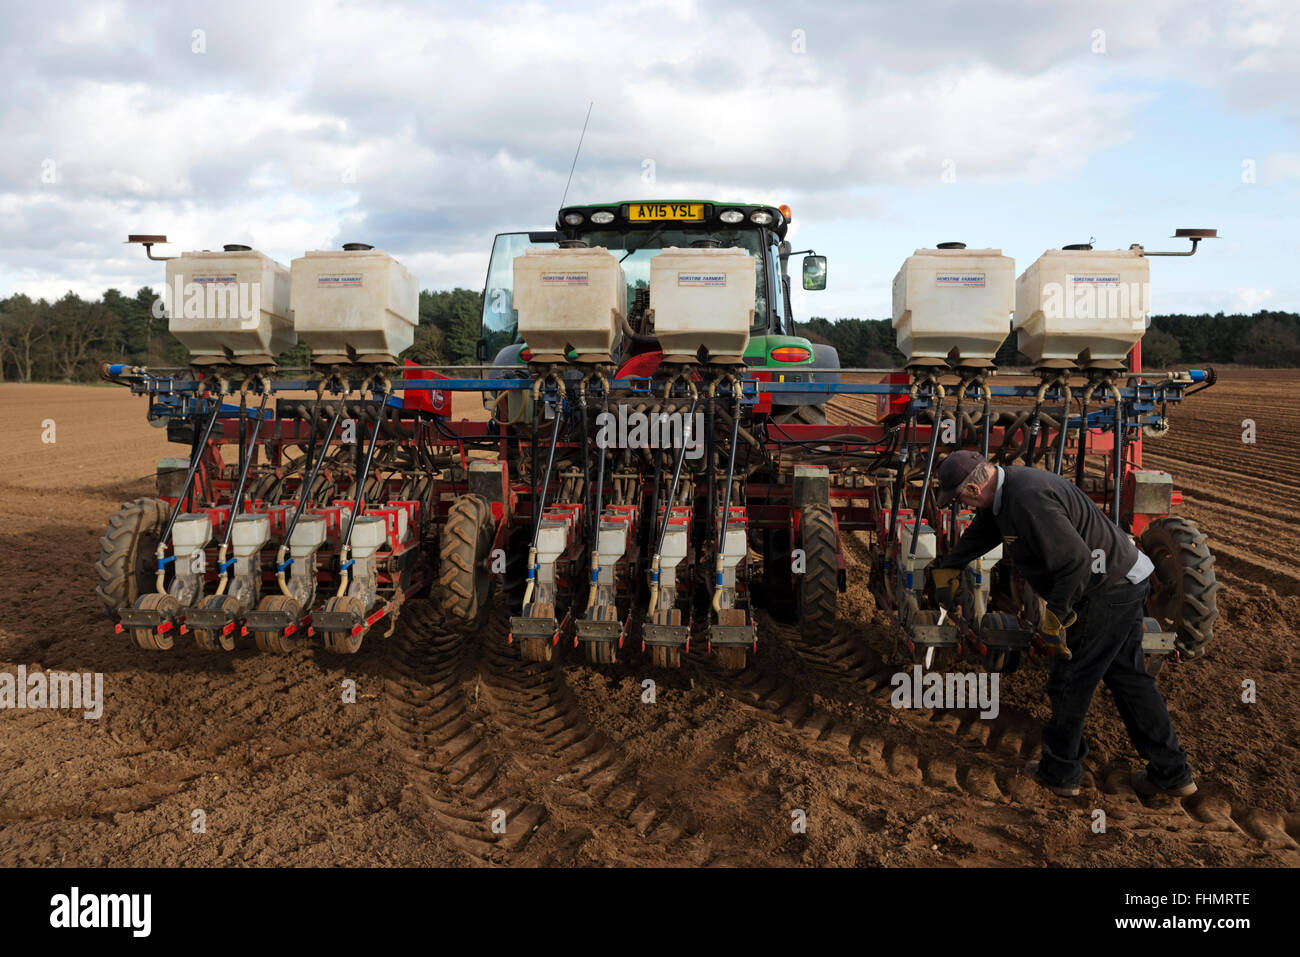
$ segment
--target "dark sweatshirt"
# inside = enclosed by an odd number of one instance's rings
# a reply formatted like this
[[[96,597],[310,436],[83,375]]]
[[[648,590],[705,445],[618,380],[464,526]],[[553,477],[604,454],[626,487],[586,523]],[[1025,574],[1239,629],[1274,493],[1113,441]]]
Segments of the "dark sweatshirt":
[[[1074,483],[1043,469],[1006,465],[999,512],[995,515],[992,508],[976,508],[973,520],[954,548],[940,559],[937,567],[962,567],[1004,541],[1006,554],[1058,618],[1062,619],[1084,597],[1101,586],[1121,583],[1140,555],[1130,539]],[[1103,552],[1105,574],[1094,572],[1094,549]]]

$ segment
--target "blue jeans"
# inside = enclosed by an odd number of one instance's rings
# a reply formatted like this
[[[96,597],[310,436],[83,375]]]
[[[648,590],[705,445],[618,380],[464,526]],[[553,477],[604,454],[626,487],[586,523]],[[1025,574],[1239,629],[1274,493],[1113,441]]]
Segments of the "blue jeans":
[[[1127,582],[1097,589],[1075,608],[1079,618],[1066,632],[1072,659],[1056,658],[1046,686],[1053,712],[1042,733],[1041,778],[1055,785],[1078,785],[1088,747],[1083,735],[1085,718],[1098,683],[1103,681],[1110,690],[1134,747],[1147,762],[1149,781],[1159,787],[1176,787],[1193,779],[1185,753],[1178,741],[1162,696],[1146,670],[1142,647],[1142,620],[1150,583],[1146,580],[1136,585]]]

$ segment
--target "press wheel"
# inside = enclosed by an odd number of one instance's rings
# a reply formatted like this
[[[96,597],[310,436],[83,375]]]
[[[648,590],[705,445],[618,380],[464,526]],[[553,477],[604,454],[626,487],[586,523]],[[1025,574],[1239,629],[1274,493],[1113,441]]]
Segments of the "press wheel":
[[[278,654],[289,654],[297,648],[298,641],[296,634],[285,636],[281,630],[255,630],[253,634],[256,647],[263,652]],[[289,611],[295,620],[299,618],[300,611],[296,602],[291,598],[282,594],[265,596],[259,603],[257,611]]]
[[[652,664],[657,667],[666,668],[679,668],[681,664],[681,646],[651,645],[650,648]]]
[[[179,616],[181,611],[179,603],[174,597],[166,593],[151,592],[140,596],[136,601],[134,607],[140,610],[160,611],[166,620],[174,622]],[[176,630],[175,628],[160,633],[149,627],[134,627],[131,632],[138,647],[148,650],[166,651],[173,649]]]
[[[364,629],[358,631],[351,628],[342,630],[326,630],[321,633],[326,650],[341,654],[355,654],[361,646],[364,636]],[[365,608],[362,598],[346,595],[329,598],[323,610],[329,613],[349,613],[361,624],[365,614]]]
[[[745,646],[733,645],[715,647],[714,651],[722,668],[729,670],[743,670],[747,665],[748,650]]]
[[[193,628],[192,632],[197,646],[202,650],[231,652],[236,648],[236,633],[234,629],[224,632],[219,628]],[[221,610],[228,622],[237,617],[241,607],[239,601],[229,594],[214,595],[204,597],[197,606],[201,610]]]

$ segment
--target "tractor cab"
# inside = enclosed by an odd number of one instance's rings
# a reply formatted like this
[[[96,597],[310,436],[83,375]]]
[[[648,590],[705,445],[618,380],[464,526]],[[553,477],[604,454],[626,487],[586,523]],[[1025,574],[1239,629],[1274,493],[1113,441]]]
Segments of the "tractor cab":
[[[800,371],[809,368],[839,368],[838,356],[833,349],[796,335],[789,291],[788,259],[792,251],[785,238],[791,216],[789,207],[688,201],[680,202],[628,202],[565,207],[560,210],[554,231],[502,233],[495,239],[484,292],[481,347],[483,359],[492,356],[494,366],[516,366],[529,360],[528,346],[519,335],[519,316],[514,304],[514,260],[530,249],[602,247],[617,259],[625,280],[624,313],[628,322],[610,360],[618,366],[633,356],[660,351],[653,323],[653,303],[649,301],[651,261],[665,249],[719,248],[740,250],[753,258],[755,279],[753,322],[743,360],[747,366],[777,369],[787,382],[821,380],[826,374]],[[825,288],[825,257],[806,256],[803,271],[804,289]],[[801,409],[816,405],[818,396],[784,392],[776,404]]]

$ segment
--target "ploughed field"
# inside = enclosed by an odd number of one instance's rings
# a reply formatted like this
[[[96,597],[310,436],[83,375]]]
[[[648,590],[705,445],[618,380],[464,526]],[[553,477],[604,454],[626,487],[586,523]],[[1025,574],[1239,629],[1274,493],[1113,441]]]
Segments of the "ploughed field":
[[[432,602],[412,602],[391,639],[369,636],[360,654],[342,658],[308,647],[291,656],[204,653],[182,639],[171,653],[145,653],[114,633],[94,594],[98,539],[124,501],[152,494],[155,461],[185,451],[145,423],[143,401],[118,388],[0,384],[0,549],[0,671],[102,672],[104,713],[95,721],[69,710],[0,710],[0,864],[171,865],[383,864],[956,865],[1290,865],[1300,863],[1296,636],[1300,613],[1300,540],[1294,531],[1299,373],[1235,370],[1173,412],[1171,435],[1146,444],[1146,466],[1170,470],[1218,557],[1220,616],[1212,650],[1199,662],[1166,667],[1158,678],[1202,789],[1189,801],[1139,800],[1127,786],[1127,770],[1138,765],[1105,689],[1090,715],[1089,786],[1078,799],[1054,798],[1021,775],[1047,711],[1040,666],[1002,675],[1000,715],[892,708],[889,678],[906,667],[866,588],[866,539],[846,542],[851,575],[832,643],[805,647],[793,628],[763,622],[758,658],[745,673],[729,674],[693,652],[680,672],[656,671],[640,658],[597,671],[567,653],[552,666],[521,663],[507,644],[503,607],[480,634],[461,636],[444,625]],[[873,399],[836,398],[830,421],[870,421]],[[1256,443],[1240,441],[1245,418],[1255,421]],[[1097,807],[1108,815],[1105,834],[1091,829]],[[356,682],[356,703],[342,702],[345,678]],[[1257,687],[1255,704],[1240,700],[1246,679]],[[645,703],[645,678],[656,681],[655,703]],[[54,419],[54,443],[41,441],[46,419]],[[456,414],[482,415],[467,396]]]

